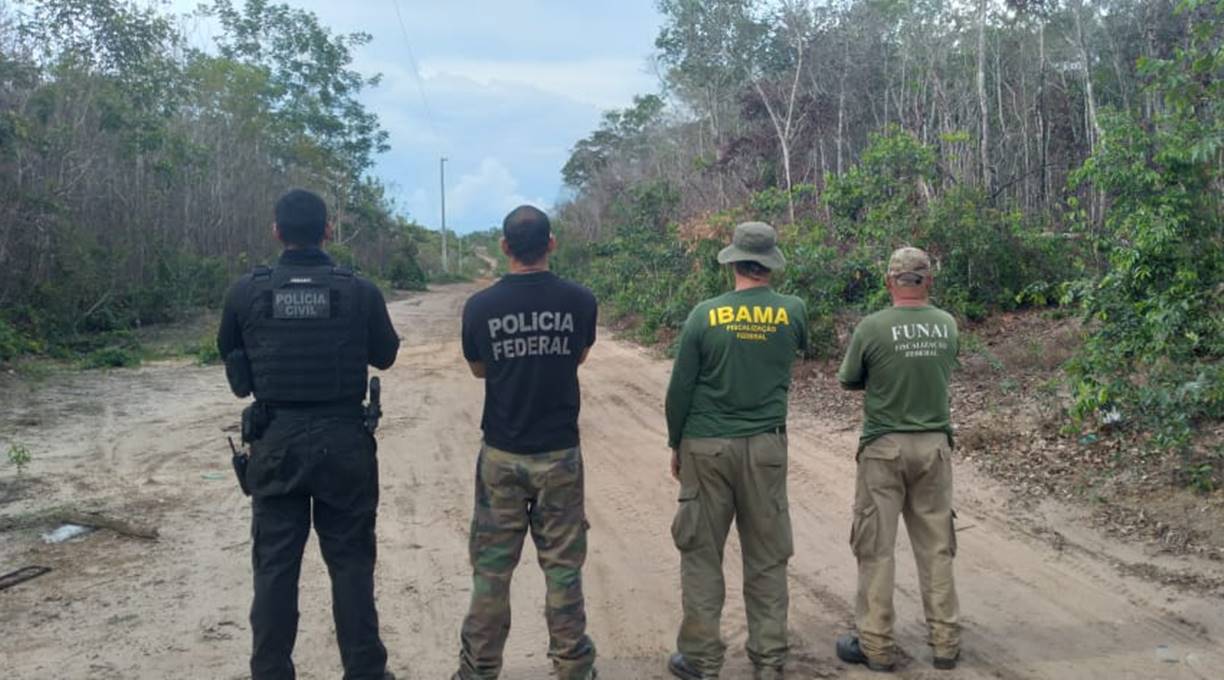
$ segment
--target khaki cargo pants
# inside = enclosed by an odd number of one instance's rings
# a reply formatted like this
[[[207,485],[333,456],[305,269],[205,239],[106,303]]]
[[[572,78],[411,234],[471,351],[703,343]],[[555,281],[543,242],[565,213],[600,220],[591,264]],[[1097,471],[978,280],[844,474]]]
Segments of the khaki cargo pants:
[[[743,438],[688,438],[681,441],[679,506],[672,525],[672,535],[681,555],[683,617],[676,646],[693,667],[708,677],[717,677],[724,660],[725,646],[719,629],[724,598],[723,553],[731,522],[736,522],[743,554],[743,587],[748,627],[747,653],[756,666],[781,667],[786,660],[788,599],[786,567],[793,550],[787,495],[787,440],[784,432],[771,432]]]
[[[470,537],[470,556],[473,569],[473,588],[469,612],[462,625],[460,667],[455,677],[465,680],[492,680],[500,675],[504,646],[511,626],[510,585],[528,530],[535,543],[546,586],[544,610],[550,637],[549,655],[559,680],[584,680],[591,675],[596,648],[587,634],[581,570],[586,557],[588,524],[585,515],[582,455],[579,447],[534,455],[511,454],[485,445],[477,464],[475,504]]]
[[[955,657],[959,649],[959,609],[953,574],[953,559],[957,551],[952,504],[953,487],[950,444],[944,432],[890,433],[871,442],[859,452],[851,545],[858,562],[858,585],[856,603],[857,626],[862,650],[871,660],[885,664],[894,662],[894,618],[893,597],[895,573],[894,553],[899,515],[903,515],[915,557],[925,616],[929,627],[929,641],[937,657]]]

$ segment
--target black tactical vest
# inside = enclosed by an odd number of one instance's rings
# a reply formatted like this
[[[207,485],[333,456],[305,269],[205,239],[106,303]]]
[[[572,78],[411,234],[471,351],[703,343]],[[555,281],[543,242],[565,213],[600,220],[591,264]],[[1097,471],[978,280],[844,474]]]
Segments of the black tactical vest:
[[[272,402],[359,402],[366,395],[368,356],[366,310],[351,269],[329,266],[280,266],[274,269],[259,267],[252,274],[252,293],[243,327],[243,337],[250,364],[256,400]]]

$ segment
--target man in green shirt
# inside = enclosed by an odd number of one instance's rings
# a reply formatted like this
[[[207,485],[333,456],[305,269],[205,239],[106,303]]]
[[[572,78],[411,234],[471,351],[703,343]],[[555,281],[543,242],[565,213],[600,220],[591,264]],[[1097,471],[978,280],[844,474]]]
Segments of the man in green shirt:
[[[793,551],[786,485],[787,457],[786,416],[792,362],[807,343],[806,308],[799,298],[775,293],[770,286],[770,275],[786,264],[776,245],[776,231],[766,223],[752,222],[737,226],[732,245],[719,252],[718,262],[734,266],[736,290],[696,305],[683,328],[667,394],[666,407],[673,475],[680,481],[679,506],[671,528],[681,559],[683,618],[677,640],[678,651],[669,658],[668,671],[685,680],[718,678],[726,650],[719,629],[725,591],[722,567],[724,545],[733,519],[738,529],[743,552],[744,594],[748,624],[747,652],[754,665],[756,680],[780,679],[787,652],[787,562]]]
[[[891,671],[895,665],[893,590],[895,571],[894,550],[899,516],[903,514],[916,562],[923,603],[936,669],[954,669],[959,657],[959,610],[952,572],[956,546],[952,500],[952,435],[948,394],[949,377],[957,362],[958,332],[954,318],[929,304],[932,276],[929,257],[921,249],[906,247],[892,253],[885,282],[894,306],[866,317],[855,330],[837,378],[845,389],[865,391],[864,425],[859,447],[851,546],[859,564],[856,609],[857,634],[841,636],[835,647],[841,661],[861,664],[875,671]]]

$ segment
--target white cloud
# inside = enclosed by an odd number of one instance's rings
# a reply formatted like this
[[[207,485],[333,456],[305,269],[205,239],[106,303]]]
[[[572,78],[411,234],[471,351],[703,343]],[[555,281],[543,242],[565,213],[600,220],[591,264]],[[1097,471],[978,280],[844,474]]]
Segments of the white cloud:
[[[390,152],[378,156],[373,171],[387,186],[389,195],[418,222],[436,228],[439,220],[438,157],[448,156],[448,227],[463,232],[491,227],[518,203],[528,202],[544,207],[554,201],[527,197],[556,196],[561,190],[560,171],[573,144],[597,126],[603,110],[630,106],[634,95],[655,91],[658,82],[647,66],[659,20],[655,0],[624,0],[614,3],[574,2],[570,0],[464,0],[398,0],[399,17],[391,0],[343,2],[332,0],[275,0],[318,13],[321,22],[336,33],[367,31],[374,40],[354,50],[354,68],[367,75],[384,74],[380,86],[363,91],[360,98],[389,134]],[[194,44],[204,46],[220,31],[215,20],[192,19],[183,24]],[[137,0],[180,12],[192,11],[201,0]],[[411,66],[413,54],[421,67],[421,84]],[[422,102],[421,87],[428,101],[429,114]]]
[[[657,90],[657,79],[646,72],[644,59],[609,58],[557,61],[533,60],[449,59],[429,59],[421,64],[422,76],[428,79],[443,75],[459,76],[483,85],[514,84],[526,85],[589,105],[602,110],[625,107],[631,103],[633,95]]]
[[[518,179],[498,158],[486,157],[481,161],[477,172],[462,175],[454,187],[447,190],[447,202],[448,222],[453,216],[457,221],[473,215],[503,215],[519,205],[530,204],[547,209],[545,201],[539,198],[529,199],[520,192]],[[491,225],[468,225],[470,229],[481,229]]]

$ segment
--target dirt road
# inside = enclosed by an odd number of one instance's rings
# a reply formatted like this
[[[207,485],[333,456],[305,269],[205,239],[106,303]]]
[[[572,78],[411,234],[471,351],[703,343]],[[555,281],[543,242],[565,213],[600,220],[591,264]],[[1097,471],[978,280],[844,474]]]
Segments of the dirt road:
[[[28,564],[45,564],[55,571],[0,593],[0,676],[7,679],[227,679],[243,677],[249,644],[249,505],[232,482],[223,437],[239,411],[219,369],[177,364],[56,376],[32,395],[8,388],[0,399],[0,441],[23,441],[36,456],[27,480],[16,483],[7,468],[0,479],[0,574]],[[900,643],[913,657],[898,674],[902,678],[1099,679],[1224,679],[1224,607],[1219,595],[1169,589],[1130,575],[1146,564],[1198,574],[1219,574],[1219,565],[1150,555],[1084,529],[1074,511],[1051,504],[1017,517],[1005,491],[960,465],[957,494],[962,529],[957,567],[965,625],[963,666],[952,673],[931,670],[908,545],[900,547],[897,601]],[[458,313],[472,286],[451,286],[392,304],[392,315],[405,340],[397,365],[383,376],[385,417],[380,434],[381,485],[379,603],[393,669],[401,678],[444,679],[451,673],[470,586],[465,547],[483,386],[467,374],[457,343]],[[662,400],[669,364],[604,334],[582,371],[584,402],[582,421],[592,533],[586,580],[591,632],[599,649],[602,679],[659,679],[679,619],[678,560],[668,532],[677,488],[667,473]],[[796,678],[880,677],[836,662],[831,640],[850,625],[855,569],[847,545],[856,423],[830,422],[796,404],[792,408],[790,493],[797,554],[791,564],[792,676]],[[529,541],[513,592],[515,617],[503,678],[521,680],[547,678],[546,635],[541,614],[543,584]],[[339,678],[325,571],[312,539],[304,568],[297,659],[301,679]],[[39,511],[58,505],[103,509],[160,526],[162,538],[150,543],[100,531],[76,542],[43,546]],[[742,600],[732,588],[723,625],[731,647],[725,678],[748,678]],[[728,548],[728,584],[739,583],[738,545]]]

